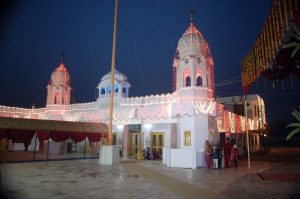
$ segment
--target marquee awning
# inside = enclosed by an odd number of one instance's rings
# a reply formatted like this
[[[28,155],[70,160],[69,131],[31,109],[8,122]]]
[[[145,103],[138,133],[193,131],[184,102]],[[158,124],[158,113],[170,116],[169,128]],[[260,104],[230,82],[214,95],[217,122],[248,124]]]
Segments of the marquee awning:
[[[51,120],[46,120],[28,119],[16,118],[0,117],[0,129],[30,130],[41,131],[49,131],[70,132],[75,132],[96,133],[106,133],[108,132],[108,128],[106,124],[102,123],[80,122],[61,121]]]
[[[87,137],[90,142],[98,142],[103,138],[107,138],[108,129],[107,125],[102,123],[78,122],[47,120],[28,119],[14,118],[0,117],[0,139],[5,138],[11,139],[15,139],[19,141],[24,143],[25,147],[26,147],[30,144],[33,137],[36,134],[39,139],[41,143],[40,147],[43,147],[43,141],[50,138],[54,141],[59,142],[64,141],[70,138],[77,142],[83,141]]]

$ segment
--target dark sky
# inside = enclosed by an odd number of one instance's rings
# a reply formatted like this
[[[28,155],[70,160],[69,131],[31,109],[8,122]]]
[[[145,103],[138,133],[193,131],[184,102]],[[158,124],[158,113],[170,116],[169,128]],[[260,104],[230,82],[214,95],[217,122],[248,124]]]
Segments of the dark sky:
[[[114,0],[35,0],[27,1],[7,1],[7,3],[1,3],[0,17],[0,64],[1,70],[0,91],[0,104],[5,105],[23,107],[31,107],[33,103],[37,107],[44,107],[46,99],[46,87],[51,74],[60,62],[60,54],[63,48],[65,52],[65,64],[70,73],[73,90],[73,97],[76,102],[85,102],[94,101],[96,97],[96,87],[103,75],[110,71],[113,26]],[[178,40],[187,28],[189,23],[188,13],[191,5],[195,11],[194,22],[208,42],[215,62],[215,83],[241,76],[240,62],[251,47],[263,25],[264,20],[267,15],[271,4],[271,0],[238,1],[234,0],[203,1],[193,0],[119,0],[119,23],[117,37],[117,69],[127,75],[131,85],[130,96],[136,96],[167,93],[171,92],[172,82],[172,63]],[[271,83],[267,82],[265,88],[262,79],[252,87],[250,93],[260,93],[266,104],[268,121],[278,120],[289,117],[292,107],[299,105],[299,80],[293,84],[298,88],[290,89],[290,84],[286,80],[284,91],[278,85],[274,90]],[[216,96],[242,95],[241,82],[237,82],[233,85],[216,87]]]

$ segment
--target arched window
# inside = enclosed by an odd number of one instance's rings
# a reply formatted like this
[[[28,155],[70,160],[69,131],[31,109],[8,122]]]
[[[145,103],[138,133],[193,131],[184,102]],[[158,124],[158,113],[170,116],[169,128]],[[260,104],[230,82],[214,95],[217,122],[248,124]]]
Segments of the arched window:
[[[196,86],[202,86],[202,77],[200,76],[198,76],[196,80]]]
[[[189,76],[187,76],[185,80],[186,81],[185,84],[186,82],[186,87],[192,86],[191,85],[191,77]]]
[[[101,95],[104,95],[105,93],[105,88],[102,88],[101,91]]]
[[[110,93],[111,89],[110,90],[110,86],[107,87],[107,92],[105,93]]]
[[[59,104],[59,94],[57,92],[54,99],[54,104]]]
[[[118,93],[118,85],[116,84],[114,84],[114,93]]]
[[[126,93],[126,87],[123,87],[122,92],[122,93]]]

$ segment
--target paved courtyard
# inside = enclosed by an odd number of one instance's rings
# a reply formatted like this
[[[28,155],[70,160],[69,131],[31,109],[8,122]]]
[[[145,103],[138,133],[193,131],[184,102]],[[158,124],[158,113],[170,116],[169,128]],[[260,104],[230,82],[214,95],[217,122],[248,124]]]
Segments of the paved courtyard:
[[[161,161],[137,161],[133,160],[123,161],[119,165],[113,166],[100,166],[97,159],[82,160],[54,161],[47,162],[9,163],[4,163],[0,164],[0,168],[2,176],[1,183],[2,198],[20,198],[24,199],[57,198],[108,198],[170,198],[174,199],[187,198],[235,198],[239,199],[248,198],[300,198],[300,180],[295,181],[282,178],[282,180],[264,180],[257,175],[257,173],[267,173],[300,175],[300,162],[296,160],[289,162],[279,162],[259,160],[260,161],[252,161],[251,172],[251,182],[249,185],[248,176],[247,160],[241,160],[237,169],[231,168],[227,169],[211,170],[200,168],[196,170],[189,169],[169,168],[161,164]]]

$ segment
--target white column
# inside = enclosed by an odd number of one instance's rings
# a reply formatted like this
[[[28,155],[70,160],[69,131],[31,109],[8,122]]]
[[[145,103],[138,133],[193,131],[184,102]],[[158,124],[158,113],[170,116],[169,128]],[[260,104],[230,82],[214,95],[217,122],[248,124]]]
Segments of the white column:
[[[123,159],[127,160],[126,159],[128,158],[128,135],[129,137],[128,125],[124,125],[123,138],[123,151],[122,149],[123,153]]]

